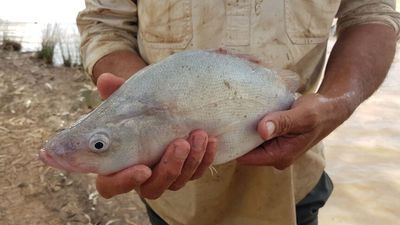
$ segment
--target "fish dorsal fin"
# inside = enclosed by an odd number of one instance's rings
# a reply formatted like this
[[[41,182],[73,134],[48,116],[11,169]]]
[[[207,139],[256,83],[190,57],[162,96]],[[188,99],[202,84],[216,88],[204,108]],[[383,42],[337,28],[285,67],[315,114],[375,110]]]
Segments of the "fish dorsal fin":
[[[211,49],[207,51],[219,54],[228,55],[229,55],[243,59],[260,66],[273,71],[276,71],[277,75],[279,78],[287,87],[292,93],[295,93],[300,87],[301,82],[300,81],[300,77],[296,72],[289,70],[285,69],[277,68],[272,63],[267,61],[267,62],[263,61],[256,57],[248,54],[237,53],[231,52],[227,50],[222,48],[217,48],[219,49]]]
[[[227,55],[228,55],[243,59],[255,64],[257,64],[267,68],[271,68],[272,67],[272,63],[270,62],[265,62],[254,56],[249,54],[232,52],[222,48],[217,48],[219,49],[211,49],[207,51],[210,52],[218,54]]]

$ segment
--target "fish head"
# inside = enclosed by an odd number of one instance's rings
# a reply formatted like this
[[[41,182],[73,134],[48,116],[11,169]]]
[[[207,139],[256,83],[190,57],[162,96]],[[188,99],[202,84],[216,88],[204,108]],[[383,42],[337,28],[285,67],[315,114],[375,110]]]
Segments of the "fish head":
[[[79,126],[71,127],[60,132],[46,143],[44,147],[39,153],[39,159],[49,166],[59,169],[71,172],[89,173],[93,173],[105,175],[116,172],[137,163],[137,155],[135,149],[137,139],[131,129],[127,131],[124,127],[106,126],[108,125],[94,127],[88,126]]]

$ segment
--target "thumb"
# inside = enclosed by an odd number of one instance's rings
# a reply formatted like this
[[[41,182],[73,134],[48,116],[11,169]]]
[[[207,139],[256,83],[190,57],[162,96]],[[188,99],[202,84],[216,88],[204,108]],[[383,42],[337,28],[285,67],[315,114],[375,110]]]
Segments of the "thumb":
[[[98,77],[97,84],[97,88],[99,92],[100,96],[103,100],[106,99],[124,83],[125,81],[124,79],[117,76],[113,74],[109,73],[103,73]]]
[[[273,138],[291,133],[295,133],[298,129],[300,131],[301,124],[299,123],[299,119],[302,118],[299,110],[295,109],[289,109],[291,110],[269,113],[258,123],[257,130],[260,136],[265,140],[269,140]]]

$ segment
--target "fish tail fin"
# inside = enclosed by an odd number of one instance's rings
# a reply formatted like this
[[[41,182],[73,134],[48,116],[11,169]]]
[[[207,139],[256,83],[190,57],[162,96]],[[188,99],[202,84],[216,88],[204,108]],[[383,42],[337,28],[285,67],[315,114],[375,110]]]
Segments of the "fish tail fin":
[[[278,77],[286,86],[292,93],[295,93],[299,89],[301,85],[300,76],[295,72],[290,70],[282,69],[275,69],[277,72]]]

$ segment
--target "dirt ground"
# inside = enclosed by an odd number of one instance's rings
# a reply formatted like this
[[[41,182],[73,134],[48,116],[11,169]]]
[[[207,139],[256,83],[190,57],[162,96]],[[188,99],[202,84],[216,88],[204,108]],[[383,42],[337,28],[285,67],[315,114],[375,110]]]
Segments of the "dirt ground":
[[[145,225],[149,224],[143,205],[137,195],[133,192],[108,200],[99,196],[95,189],[94,182],[94,175],[70,174],[49,168],[39,161],[37,154],[46,139],[53,135],[56,131],[66,127],[82,115],[90,110],[89,106],[93,104],[92,85],[89,79],[78,69],[48,66],[35,59],[32,54],[0,51],[0,196],[0,224],[9,225],[18,225],[22,224],[39,225],[65,224],[69,225],[94,224],[98,225],[129,224]]]

